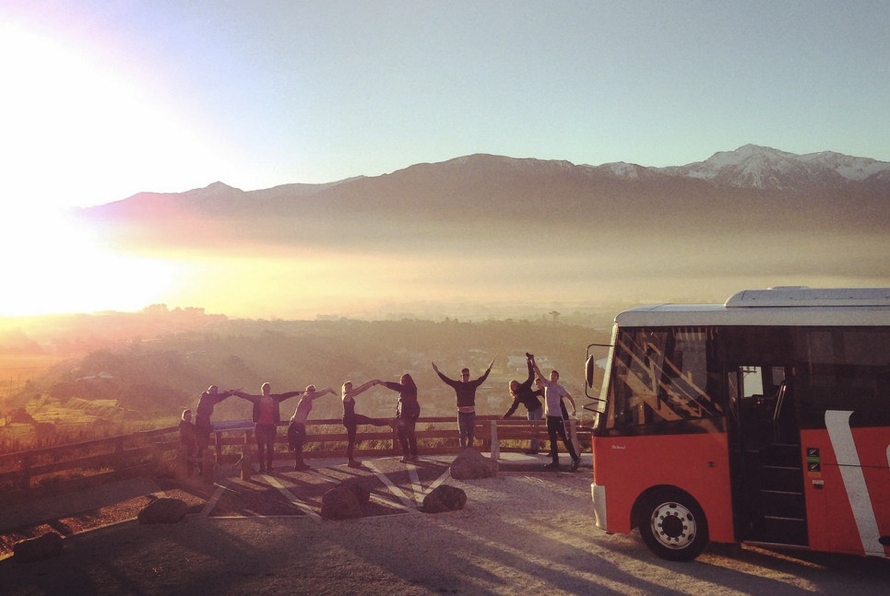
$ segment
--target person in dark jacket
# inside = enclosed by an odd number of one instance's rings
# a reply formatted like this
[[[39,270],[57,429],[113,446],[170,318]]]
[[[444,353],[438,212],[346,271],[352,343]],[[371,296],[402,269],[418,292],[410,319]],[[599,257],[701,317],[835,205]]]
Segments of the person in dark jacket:
[[[410,374],[406,373],[401,376],[399,383],[377,380],[377,384],[380,384],[389,389],[399,393],[399,397],[396,414],[397,434],[403,455],[401,462],[406,463],[418,460],[417,440],[415,432],[416,422],[420,414],[420,406],[417,398],[418,393],[416,384]]]
[[[348,438],[347,447],[347,458],[349,467],[360,467],[361,463],[354,459],[354,449],[356,440],[357,428],[359,424],[379,426],[386,426],[391,424],[390,420],[370,418],[355,412],[355,397],[379,383],[377,380],[372,380],[354,388],[352,382],[348,381],[343,384],[341,393],[343,409],[343,424],[346,429]]]
[[[450,379],[439,370],[435,362],[430,363],[441,380],[453,388],[456,394],[458,415],[457,419],[461,448],[473,447],[476,416],[475,403],[476,389],[489,377],[494,360],[492,360],[484,374],[475,380],[470,380],[470,370],[464,367],[461,371],[461,380]]]
[[[240,391],[234,391],[233,395],[249,401],[253,404],[252,418],[255,425],[255,435],[260,472],[271,472],[274,454],[274,445],[277,432],[277,425],[281,420],[279,405],[282,401],[302,394],[304,391],[294,391],[277,394],[271,394],[271,386],[269,382],[265,382],[261,387],[261,395],[248,394]]]
[[[187,476],[191,477],[197,453],[196,428],[192,420],[192,411],[186,408],[181,415],[181,419],[178,425],[180,435],[181,455],[185,459]]]
[[[528,377],[522,384],[516,380],[510,381],[509,390],[514,401],[502,419],[508,419],[517,409],[521,403],[527,409],[527,420],[542,420],[544,411],[543,404],[539,398],[544,397],[543,385],[537,389],[532,389],[532,385],[535,380],[535,374],[532,362],[533,354],[526,353]],[[531,449],[525,454],[537,454],[540,449],[540,441],[536,438],[531,440]]]
[[[197,456],[199,460],[199,470],[203,473],[203,467],[204,453],[209,445],[209,436],[213,429],[213,425],[211,419],[214,407],[225,399],[234,394],[234,390],[230,390],[221,392],[216,385],[210,385],[206,391],[202,392],[198,402],[195,414],[195,432],[197,451]]]

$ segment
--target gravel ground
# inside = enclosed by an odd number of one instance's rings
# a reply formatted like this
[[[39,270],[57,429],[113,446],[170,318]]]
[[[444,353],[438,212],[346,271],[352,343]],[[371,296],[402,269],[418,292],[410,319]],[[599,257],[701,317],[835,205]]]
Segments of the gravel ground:
[[[28,564],[0,560],[0,592],[9,596],[31,594],[251,594],[310,594],[317,595],[370,594],[654,594],[835,594],[855,591],[857,595],[884,594],[890,582],[890,564],[887,560],[774,552],[745,548],[730,556],[714,548],[692,563],[669,563],[652,556],[635,536],[610,536],[594,528],[589,493],[590,469],[577,473],[501,473],[497,478],[447,482],[465,490],[469,499],[464,510],[441,514],[397,513],[346,521],[320,521],[310,516],[219,518],[191,515],[181,524],[150,526],[131,521],[66,538],[62,557]]]

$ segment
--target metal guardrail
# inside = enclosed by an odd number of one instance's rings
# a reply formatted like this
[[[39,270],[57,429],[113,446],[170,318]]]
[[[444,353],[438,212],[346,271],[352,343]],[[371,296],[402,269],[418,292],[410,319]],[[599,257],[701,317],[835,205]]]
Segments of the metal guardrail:
[[[171,474],[184,473],[187,459],[181,445],[177,426],[61,446],[0,455],[0,503],[91,487],[126,477],[156,473],[165,470]],[[527,449],[527,440],[547,440],[546,420],[504,419],[494,416],[478,416],[476,427],[476,447],[481,451],[490,451],[492,459],[497,459],[502,451],[517,451]],[[207,479],[213,481],[213,466],[232,465],[241,462],[250,463],[255,447],[253,434],[254,424],[249,421],[216,422],[209,450],[204,454]],[[348,437],[340,419],[321,419],[307,421],[307,437],[303,452],[306,459],[344,457]],[[417,422],[417,440],[424,453],[458,453],[460,449],[455,417],[421,417]],[[387,456],[401,453],[394,430],[361,431],[361,426],[356,438],[356,455],[360,457]],[[572,442],[583,450],[590,447],[590,431],[575,420],[569,420],[567,429]],[[291,459],[291,455],[285,450],[276,450],[275,460]],[[275,445],[286,445],[286,434],[279,431]]]

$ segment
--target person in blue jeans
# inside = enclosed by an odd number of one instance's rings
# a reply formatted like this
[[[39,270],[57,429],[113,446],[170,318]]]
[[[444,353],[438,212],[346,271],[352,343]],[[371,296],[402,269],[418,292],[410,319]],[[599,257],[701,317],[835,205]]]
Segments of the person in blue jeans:
[[[458,418],[458,426],[461,448],[473,447],[476,416],[475,407],[475,400],[476,390],[488,377],[494,362],[494,358],[483,375],[474,380],[470,380],[470,370],[464,367],[461,371],[461,380],[450,379],[442,373],[434,362],[431,363],[434,370],[441,379],[455,390],[457,400]]]

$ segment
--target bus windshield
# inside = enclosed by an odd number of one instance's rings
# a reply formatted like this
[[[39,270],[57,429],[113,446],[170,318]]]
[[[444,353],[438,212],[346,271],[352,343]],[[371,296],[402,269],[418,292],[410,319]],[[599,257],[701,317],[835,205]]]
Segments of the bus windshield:
[[[662,432],[671,432],[664,426],[675,425],[685,427],[681,432],[690,432],[687,423],[720,418],[724,411],[716,398],[719,394],[720,375],[708,372],[707,346],[708,328],[620,329],[616,336],[612,372],[614,376],[607,393],[606,417],[602,424],[604,430],[642,431],[657,428]]]

